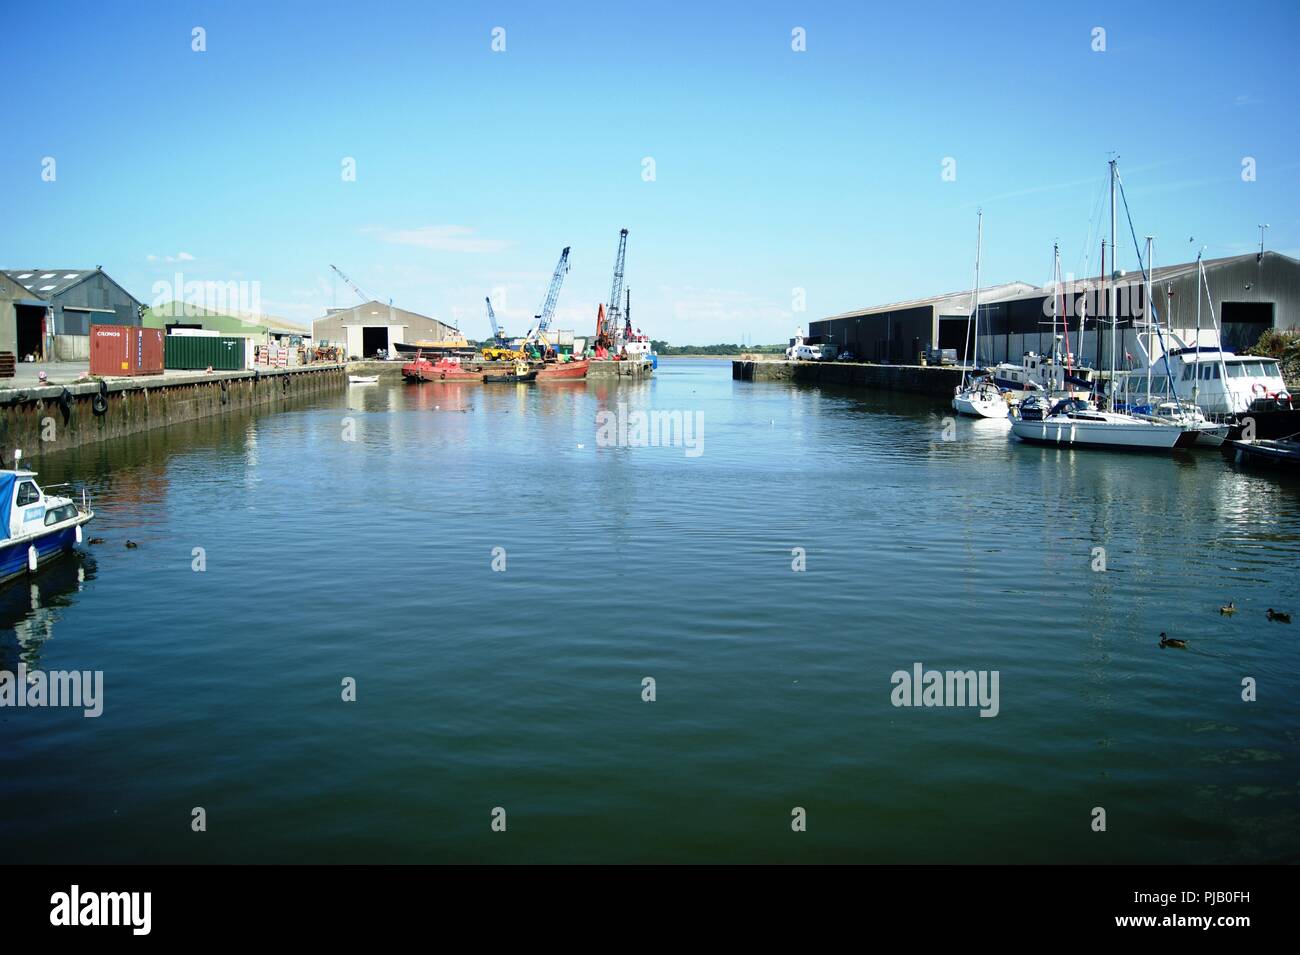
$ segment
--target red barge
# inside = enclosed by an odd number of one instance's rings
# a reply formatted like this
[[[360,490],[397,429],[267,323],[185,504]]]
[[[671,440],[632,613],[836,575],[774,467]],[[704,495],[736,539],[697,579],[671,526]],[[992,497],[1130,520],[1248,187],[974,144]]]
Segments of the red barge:
[[[456,382],[481,382],[484,375],[482,371],[475,371],[463,366],[458,358],[443,355],[437,362],[432,362],[418,353],[416,358],[402,366],[402,374],[404,379],[409,382],[439,381]]]
[[[539,368],[536,380],[540,382],[550,381],[580,380],[585,378],[588,370],[588,361],[583,359],[566,362],[555,362],[547,363]]]

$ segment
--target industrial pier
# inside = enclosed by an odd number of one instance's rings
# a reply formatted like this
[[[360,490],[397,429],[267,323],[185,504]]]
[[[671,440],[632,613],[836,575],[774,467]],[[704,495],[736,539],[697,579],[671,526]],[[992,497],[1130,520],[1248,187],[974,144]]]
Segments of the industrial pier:
[[[843,362],[771,361],[732,360],[732,376],[734,380],[751,381],[790,382],[870,388],[951,397],[962,378],[962,369],[954,366],[888,365]]]
[[[165,375],[110,379],[67,384],[0,389],[0,448],[51,451],[75,447],[196,419],[236,413],[257,407],[277,407],[299,398],[345,389],[347,381],[343,364],[315,364],[306,366],[223,372],[171,372]]]

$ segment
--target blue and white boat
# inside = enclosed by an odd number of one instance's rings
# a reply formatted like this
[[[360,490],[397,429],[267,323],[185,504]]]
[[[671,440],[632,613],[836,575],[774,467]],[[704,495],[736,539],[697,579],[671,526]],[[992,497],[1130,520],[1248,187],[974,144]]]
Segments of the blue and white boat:
[[[80,504],[71,498],[46,494],[35,482],[35,472],[27,470],[7,470],[0,470],[0,583],[36,570],[40,565],[65,553],[82,542],[82,527],[94,517],[84,493]]]

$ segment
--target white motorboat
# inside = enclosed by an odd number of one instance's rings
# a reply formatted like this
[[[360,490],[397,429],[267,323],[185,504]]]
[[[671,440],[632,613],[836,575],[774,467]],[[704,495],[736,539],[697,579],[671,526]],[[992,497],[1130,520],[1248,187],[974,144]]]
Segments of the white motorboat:
[[[69,497],[49,495],[35,483],[35,472],[21,469],[2,469],[0,473],[0,582],[19,576],[68,551],[82,542],[82,527],[94,517],[84,490],[80,504]],[[15,452],[15,463],[21,458],[21,452]]]
[[[373,384],[377,383],[379,379],[379,375],[369,376],[349,375],[348,379],[350,384]]]

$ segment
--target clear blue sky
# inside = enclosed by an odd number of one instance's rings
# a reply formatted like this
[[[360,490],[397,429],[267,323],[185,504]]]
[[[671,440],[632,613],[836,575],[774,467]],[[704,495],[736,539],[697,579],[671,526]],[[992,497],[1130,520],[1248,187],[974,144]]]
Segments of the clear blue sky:
[[[1096,269],[1097,221],[1090,221],[1111,150],[1117,151],[1140,234],[1156,234],[1158,263],[1251,251],[1267,221],[1267,247],[1300,257],[1300,133],[1295,122],[1300,4],[1263,2],[1236,9],[1217,4],[1008,4],[991,13],[974,4],[473,3],[173,2],[47,4],[39,13],[9,6],[4,87],[8,111],[0,151],[6,227],[0,231],[0,267],[103,267],[147,303],[159,279],[259,282],[262,310],[303,322],[355,299],[327,268],[334,262],[373,297],[460,323],[471,337],[487,335],[482,296],[496,288],[515,332],[538,307],[561,246],[572,245],[573,268],[560,300],[558,326],[587,329],[608,289],[619,227],[630,228],[627,276],[636,324],[675,343],[785,340],[797,324],[855,307],[965,288],[971,283],[977,206],[985,209],[984,281],[1048,281],[1053,239],[1061,240],[1066,270]],[[807,52],[791,50],[792,28],[806,29]],[[207,52],[191,51],[193,27],[205,28]],[[492,28],[505,27],[506,52],[492,52]],[[343,157],[356,158],[356,182],[341,180]],[[1242,157],[1255,158],[1257,180],[1242,182]],[[1106,29],[1106,52],[1093,52],[1093,27]],[[55,182],[41,180],[45,156],[57,160]],[[956,159],[956,181],[942,181],[944,157]],[[792,289],[806,289],[807,312],[795,312]],[[643,181],[643,157],[654,157],[656,181]]]

